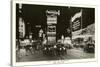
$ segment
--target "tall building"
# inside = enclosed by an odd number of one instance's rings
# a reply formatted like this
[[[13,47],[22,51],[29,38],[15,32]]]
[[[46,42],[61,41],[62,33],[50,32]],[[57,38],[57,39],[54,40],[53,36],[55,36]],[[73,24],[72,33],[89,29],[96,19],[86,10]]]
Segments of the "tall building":
[[[20,2],[19,7],[19,15],[20,13],[19,18],[19,38],[24,38],[25,34],[25,23],[22,17],[22,4]]]
[[[60,11],[58,10],[59,11],[53,10],[48,10],[46,11],[47,21],[47,35],[48,45],[51,44],[56,43],[56,31],[57,19],[57,15],[60,15]]]

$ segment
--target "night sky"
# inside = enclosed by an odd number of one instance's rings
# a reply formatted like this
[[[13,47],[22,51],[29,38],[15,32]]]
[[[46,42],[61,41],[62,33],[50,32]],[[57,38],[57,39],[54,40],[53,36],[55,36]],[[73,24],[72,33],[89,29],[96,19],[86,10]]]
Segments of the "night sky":
[[[37,25],[42,25],[44,29],[44,27],[46,27],[47,22],[46,18],[47,20],[46,15],[46,10],[60,10],[60,16],[58,16],[57,21],[57,34],[58,32],[57,36],[64,34],[68,34],[66,32],[66,28],[69,28],[70,26],[70,22],[71,16],[75,16],[73,15],[78,12],[82,9],[82,28],[84,28],[89,25],[95,23],[95,9],[94,8],[90,8],[76,7],[72,7],[68,8],[67,6],[54,6],[40,5],[25,4],[22,5],[22,14],[19,13],[19,7],[18,9],[19,5],[17,3],[16,6],[16,21],[17,25],[16,23],[17,30],[15,31],[18,31],[18,18],[21,16],[25,22],[25,23],[27,27],[27,23],[30,23],[31,26],[34,31],[35,31],[35,28],[34,26]],[[28,31],[25,32],[27,33]],[[27,30],[27,28],[25,29]],[[37,32],[33,32],[35,33]]]

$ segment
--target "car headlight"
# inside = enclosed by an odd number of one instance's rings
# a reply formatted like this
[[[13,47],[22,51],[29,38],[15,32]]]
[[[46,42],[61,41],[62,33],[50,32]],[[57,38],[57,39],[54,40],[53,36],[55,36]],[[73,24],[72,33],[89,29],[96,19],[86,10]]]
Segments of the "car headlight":
[[[54,48],[57,48],[57,46],[54,46]]]
[[[65,47],[62,48],[65,50]]]
[[[45,51],[47,48],[44,48]]]
[[[93,46],[89,46],[89,48],[93,48]]]
[[[62,50],[62,48],[59,49]]]
[[[49,49],[50,51],[50,48]]]

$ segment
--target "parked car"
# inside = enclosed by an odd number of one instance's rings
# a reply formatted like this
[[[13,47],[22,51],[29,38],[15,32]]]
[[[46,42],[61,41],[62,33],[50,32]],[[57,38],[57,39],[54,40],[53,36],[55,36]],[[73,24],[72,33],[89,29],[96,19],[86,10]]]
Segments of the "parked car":
[[[95,51],[95,45],[92,43],[86,43],[85,47],[84,45],[84,50],[85,52],[94,53]]]
[[[77,43],[76,42],[73,46],[76,48],[79,48],[81,46]]]

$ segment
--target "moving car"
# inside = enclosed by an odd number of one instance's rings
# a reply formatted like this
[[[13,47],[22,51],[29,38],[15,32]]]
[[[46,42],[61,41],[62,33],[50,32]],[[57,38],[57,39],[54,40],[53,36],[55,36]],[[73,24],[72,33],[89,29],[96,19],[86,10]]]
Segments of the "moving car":
[[[72,45],[71,38],[70,37],[66,37],[64,40],[64,45],[69,49],[73,48],[73,43]]]
[[[54,48],[55,52],[57,56],[66,54],[67,52],[67,48],[63,45],[65,44],[59,43],[55,45]]]
[[[52,56],[53,54],[54,48],[53,50],[53,45],[44,45],[43,50],[43,55],[45,55]]]

